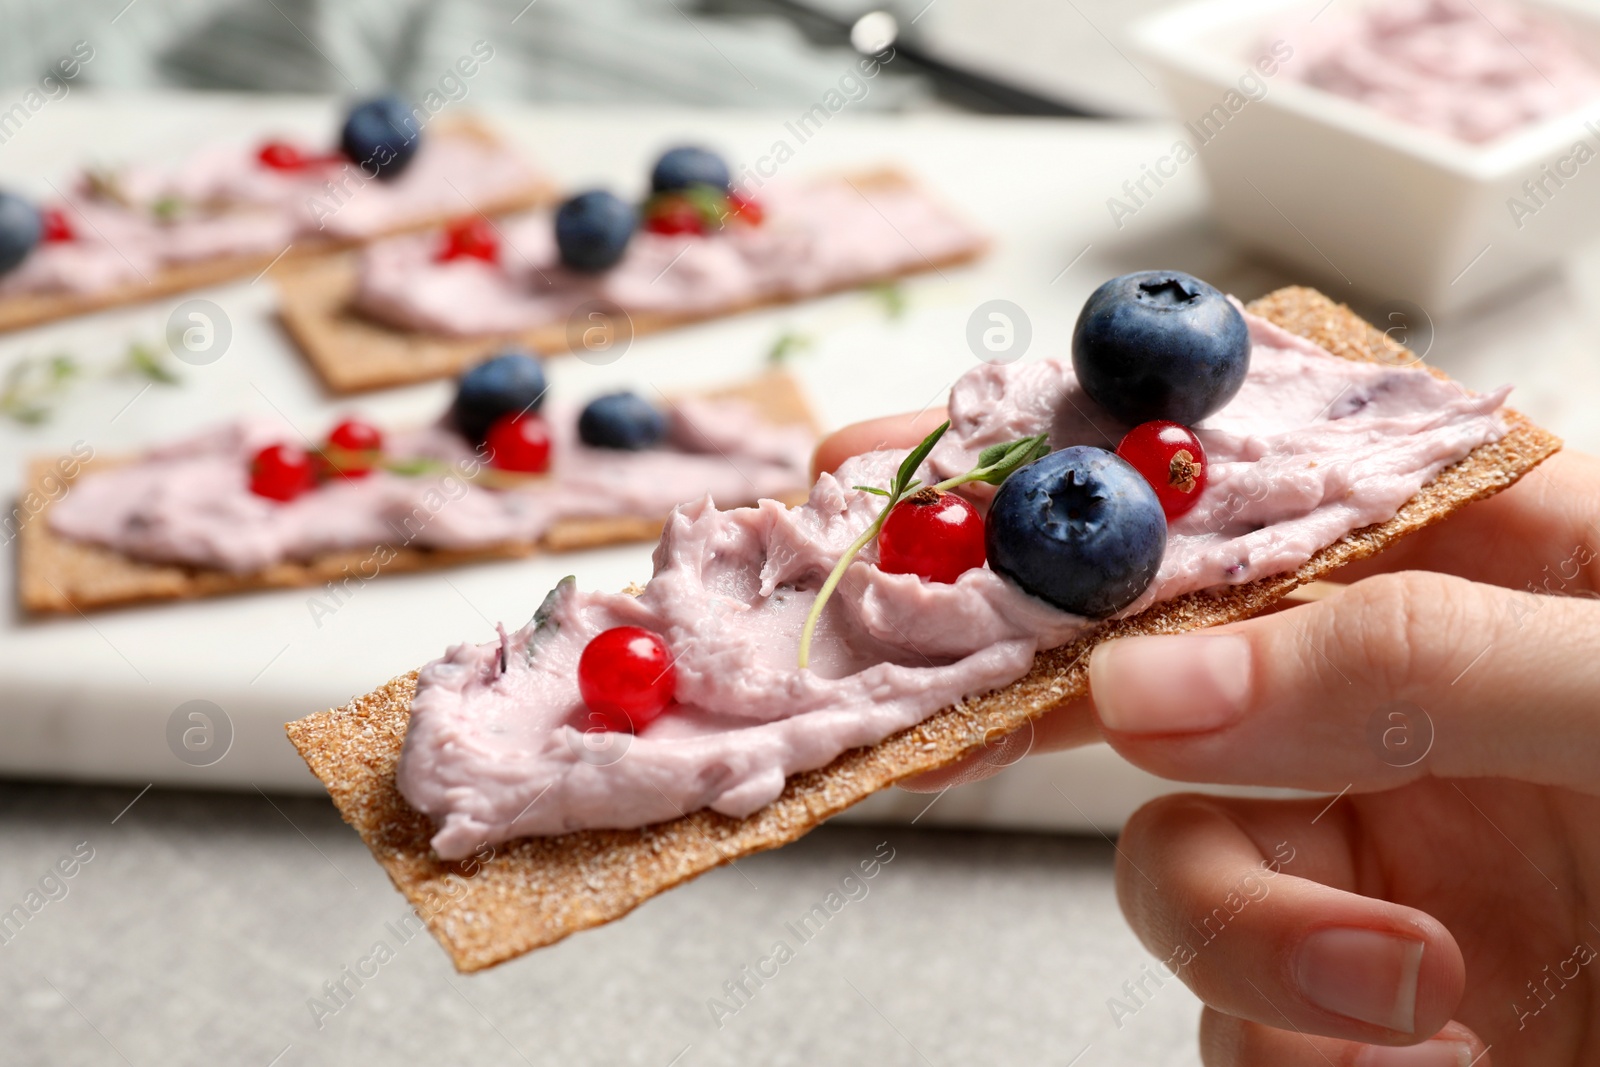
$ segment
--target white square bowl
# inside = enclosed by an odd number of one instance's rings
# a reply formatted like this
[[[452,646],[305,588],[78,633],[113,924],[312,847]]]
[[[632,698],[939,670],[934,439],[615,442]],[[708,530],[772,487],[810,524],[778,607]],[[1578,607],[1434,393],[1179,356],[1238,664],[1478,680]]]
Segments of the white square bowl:
[[[1448,313],[1539,272],[1600,235],[1600,100],[1478,146],[1413,126],[1357,102],[1290,79],[1274,62],[1260,62],[1273,42],[1306,41],[1327,6],[1373,6],[1383,0],[1199,0],[1142,20],[1132,31],[1138,50],[1159,68],[1191,149],[1209,178],[1217,220],[1239,242],[1297,264],[1338,292],[1342,281],[1378,301],[1412,301],[1430,314]],[[1565,27],[1569,39],[1600,67],[1600,12],[1561,0],[1524,0]],[[1163,174],[1185,164],[1157,162]]]

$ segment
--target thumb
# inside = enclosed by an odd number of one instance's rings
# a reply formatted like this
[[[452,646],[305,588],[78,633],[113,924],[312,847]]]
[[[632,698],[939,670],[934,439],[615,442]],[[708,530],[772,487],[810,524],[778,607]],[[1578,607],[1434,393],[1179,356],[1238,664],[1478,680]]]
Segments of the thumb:
[[[1156,774],[1185,781],[1285,786],[1322,791],[1389,788],[1426,775],[1449,777],[1502,776],[1596,792],[1594,768],[1600,761],[1600,603],[1522,593],[1425,572],[1407,572],[1369,578],[1327,600],[1194,635],[1142,636],[1115,640],[1096,647],[1090,662],[1090,687],[1106,738],[1124,757]]]

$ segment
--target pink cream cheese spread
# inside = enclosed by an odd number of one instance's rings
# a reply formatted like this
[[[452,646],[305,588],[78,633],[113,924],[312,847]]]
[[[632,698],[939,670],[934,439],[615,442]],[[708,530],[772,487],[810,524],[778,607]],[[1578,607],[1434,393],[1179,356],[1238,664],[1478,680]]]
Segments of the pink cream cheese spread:
[[[1285,67],[1292,77],[1375,108],[1395,118],[1472,143],[1488,142],[1524,127],[1600,99],[1600,68],[1575,47],[1569,36],[1553,18],[1515,5],[1483,0],[1400,0],[1347,11],[1329,10],[1311,32],[1289,33],[1298,54]]]
[[[832,179],[763,189],[760,198],[766,219],[756,227],[735,222],[705,237],[637,232],[616,267],[594,276],[561,267],[550,213],[533,213],[503,223],[505,249],[498,264],[466,257],[440,263],[435,258],[437,240],[427,235],[399,237],[374,244],[364,251],[356,303],[369,316],[406,328],[449,336],[513,332],[565,321],[573,310],[591,300],[606,300],[626,310],[692,314],[732,308],[758,301],[809,296],[920,268],[981,247],[983,238],[926,192],[908,184],[887,186]]]
[[[395,180],[371,180],[353,162],[285,172],[262,165],[250,145],[232,144],[205,149],[174,168],[131,167],[97,181],[85,176],[70,194],[63,212],[74,239],[41,243],[18,268],[0,278],[0,297],[28,293],[91,293],[150,280],[164,268],[232,256],[273,256],[297,241],[362,239],[513,195],[539,179],[536,171],[507,148],[466,133],[427,133],[409,166]]]
[[[552,471],[509,488],[488,488],[458,473],[475,455],[463,437],[438,426],[389,434],[384,447],[391,461],[436,460],[434,473],[411,476],[380,469],[361,479],[331,481],[285,504],[257,496],[249,490],[249,463],[258,449],[296,437],[271,420],[233,422],[152,452],[135,462],[87,474],[49,512],[50,527],[63,538],[110,547],[132,558],[249,573],[285,560],[304,559],[327,551],[380,545],[464,549],[533,540],[562,518],[660,517],[683,500],[706,496],[731,504],[796,494],[806,485],[812,435],[802,427],[773,425],[742,400],[681,399],[669,408],[667,445],[637,452],[587,447],[576,439],[577,410],[550,403],[541,411],[551,434]]]
[[[777,798],[790,774],[825,766],[847,749],[872,745],[952,704],[1008,684],[1027,672],[1037,651],[1061,645],[1099,624],[1038,601],[984,566],[947,585],[878,570],[872,545],[852,565],[823,614],[807,671],[795,666],[802,623],[826,574],[881,508],[881,500],[851,486],[886,486],[905,452],[879,451],[855,458],[817,481],[805,506],[789,508],[768,499],[751,508],[720,510],[707,500],[674,511],[654,556],[654,575],[640,596],[580,591],[570,578],[553,590],[528,625],[493,644],[456,646],[421,671],[397,777],[403,796],[436,823],[433,847],[445,859],[464,857],[484,843],[591,828],[634,828],[705,809],[745,817]],[[1497,413],[1510,388],[1475,396],[1418,368],[1351,363],[1247,313],[1253,351],[1247,380],[1230,404],[1195,428],[1207,452],[1211,481],[1194,509],[1171,525],[1163,564],[1151,586],[1124,614],[1191,591],[1240,584],[1292,569],[1354,529],[1386,520],[1440,471],[1506,431]],[[1111,448],[1125,431],[1083,394],[1067,361],[1046,361],[975,368],[956,383],[949,398],[950,428],[920,473],[928,481],[963,473],[984,447],[1044,432],[1054,448],[1083,443]],[[576,678],[580,654],[596,634],[626,624],[661,634],[674,657],[677,703],[634,736],[588,729]]]

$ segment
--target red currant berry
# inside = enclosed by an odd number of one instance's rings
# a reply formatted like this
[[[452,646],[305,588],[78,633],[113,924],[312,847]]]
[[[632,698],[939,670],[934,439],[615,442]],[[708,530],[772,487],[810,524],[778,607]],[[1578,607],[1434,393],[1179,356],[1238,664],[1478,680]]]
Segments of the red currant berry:
[[[661,199],[651,206],[645,225],[650,232],[667,235],[702,235],[705,231],[704,221],[698,209],[686,199],[672,197]]]
[[[499,244],[497,234],[488,221],[480,216],[469,216],[452,222],[446,227],[442,246],[436,257],[437,261],[445,262],[461,258],[473,258],[492,263],[497,262],[499,257]]]
[[[46,208],[41,214],[42,238],[45,243],[54,243],[75,240],[75,234],[65,213],[60,208]]]
[[[325,472],[329,476],[337,475],[349,479],[361,478],[370,474],[381,457],[383,442],[381,431],[377,427],[357,419],[346,419],[338,424],[329,434],[325,451],[330,469]]]
[[[604,631],[591,640],[579,657],[578,676],[580,693],[590,712],[589,721],[610,731],[631,733],[643,728],[660,715],[672,701],[676,687],[676,674],[671,655],[663,639],[657,634],[639,627],[623,626]]]
[[[382,434],[378,428],[358,419],[351,418],[341,421],[329,434],[329,442],[337,447],[352,451],[379,451],[382,447]]]
[[[250,469],[250,490],[257,495],[282,502],[289,502],[315,486],[312,460],[304,451],[291,445],[277,444],[262,449],[253,456]]]
[[[491,424],[485,438],[492,465],[499,469],[527,473],[543,473],[549,469],[551,445],[549,433],[542,419],[534,414],[511,413],[502,416]]]
[[[1116,454],[1136,468],[1155,490],[1168,521],[1177,519],[1191,510],[1201,495],[1207,483],[1207,461],[1200,440],[1190,429],[1176,422],[1158,420],[1140,424],[1128,432],[1116,448]]]
[[[929,581],[947,584],[955,582],[967,570],[984,565],[986,557],[983,519],[973,505],[957,495],[927,488],[899,503],[886,519],[878,538],[879,567],[888,573],[917,574]]]
[[[259,162],[270,169],[282,171],[297,171],[305,169],[311,161],[298,147],[288,143],[279,141],[271,141],[262,145],[257,154]]]
[[[741,222],[755,226],[760,225],[764,220],[764,212],[760,204],[753,199],[744,196],[736,192],[728,192],[727,197],[728,211],[730,216]]]

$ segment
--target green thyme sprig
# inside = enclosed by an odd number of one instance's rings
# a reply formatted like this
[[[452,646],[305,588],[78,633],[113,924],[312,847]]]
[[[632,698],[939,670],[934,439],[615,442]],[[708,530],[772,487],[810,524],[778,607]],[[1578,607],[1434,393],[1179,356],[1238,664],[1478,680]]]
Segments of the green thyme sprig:
[[[683,188],[653,193],[644,203],[641,209],[641,216],[646,220],[675,203],[686,203],[696,212],[702,225],[708,230],[723,228],[731,214],[726,192],[708,184],[696,183]]]
[[[381,463],[385,470],[399,475],[414,477],[437,473],[442,473],[450,469],[450,465],[442,461],[427,457],[411,457],[407,458],[384,458]]]
[[[794,356],[814,347],[814,339],[809,335],[792,329],[783,331],[773,342],[766,354],[766,362],[772,366],[780,366],[785,364]]]
[[[174,385],[181,383],[180,377],[163,362],[155,349],[141,342],[136,341],[129,345],[125,366],[129,372],[146,378],[155,384]]]
[[[905,290],[898,282],[879,282],[867,287],[868,292],[879,302],[887,318],[891,320],[900,320],[905,316],[909,303]]]
[[[901,463],[888,489],[859,485],[852,488],[885,498],[885,505],[872,523],[844,552],[826,579],[805,621],[800,640],[798,662],[800,669],[808,668],[811,644],[823,610],[855,557],[878,536],[890,512],[922,484],[914,475],[950,426],[947,420],[927,436]],[[1039,434],[986,448],[980,453],[977,465],[965,473],[937,483],[932,488],[937,491],[948,491],[973,482],[982,482],[998,486],[1015,471],[1048,453],[1047,435]]]
[[[944,492],[972,482],[979,482],[999,486],[1015,471],[1050,453],[1046,434],[1039,434],[989,447],[981,451],[976,466],[964,474],[936,483],[934,489]]]
[[[133,375],[163,386],[180,385],[182,380],[161,357],[157,350],[141,342],[131,342],[123,359],[101,363],[86,363],[68,352],[22,358],[8,368],[0,382],[0,417],[28,425],[46,422],[79,383],[124,375]]]
[[[375,466],[404,477],[424,477],[453,473],[468,483],[490,489],[513,489],[550,478],[548,474],[537,474],[503,470],[483,464],[453,463],[427,456],[405,457],[390,457],[367,452],[349,452],[330,446],[324,446],[324,453],[337,468],[352,460],[363,466]]]
[[[0,387],[0,414],[23,424],[33,425],[46,421],[73,381],[81,375],[82,367],[70,354],[58,353],[49,356],[24,358],[9,368]]]
[[[728,199],[725,191],[710,185],[697,183],[675,191],[676,195],[689,202],[701,216],[706,225],[720,228],[729,214]]]
[[[169,224],[176,221],[185,210],[185,202],[179,197],[172,195],[167,195],[156,199],[150,206],[151,215],[158,223]]]

